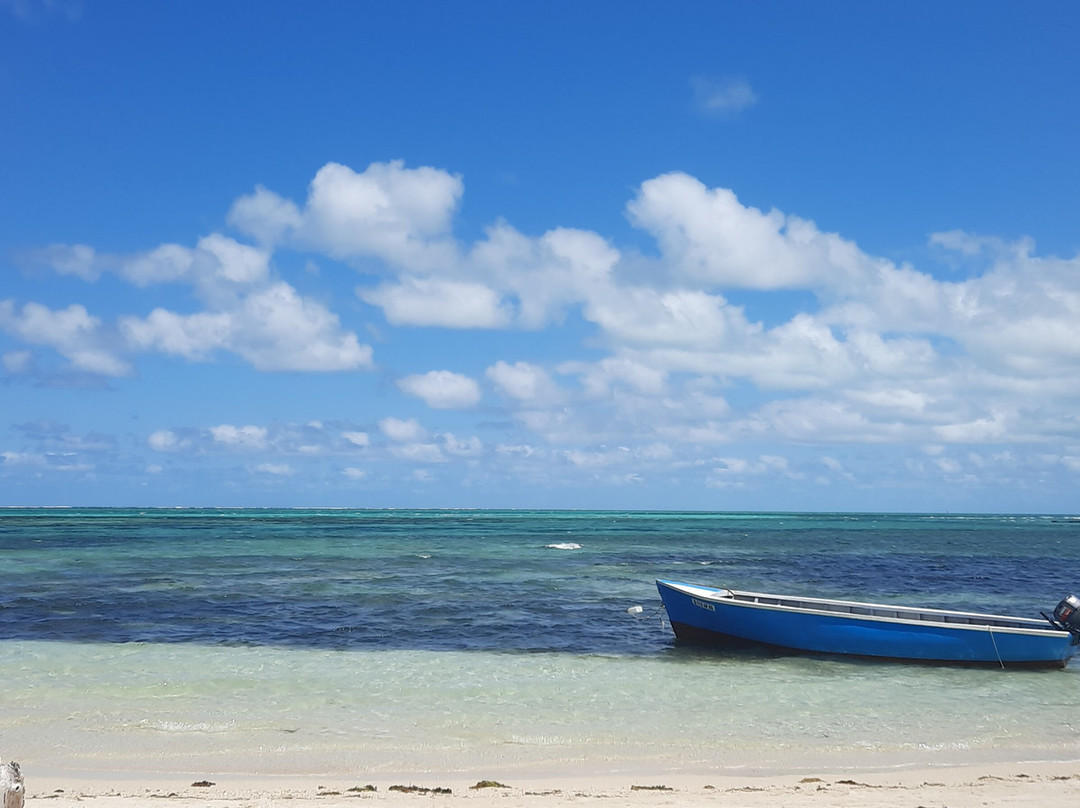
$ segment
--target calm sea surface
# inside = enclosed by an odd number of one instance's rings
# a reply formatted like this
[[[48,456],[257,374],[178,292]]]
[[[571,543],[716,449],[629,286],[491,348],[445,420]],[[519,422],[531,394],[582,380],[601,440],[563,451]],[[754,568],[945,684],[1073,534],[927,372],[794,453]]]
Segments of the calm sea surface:
[[[1037,616],[1080,587],[1080,519],[1072,517],[845,514],[738,514],[489,511],[4,509],[0,519],[0,757],[61,771],[323,772],[372,776],[429,772],[500,774],[762,771],[897,767],[1080,757],[1080,663],[1055,672],[994,671],[866,663],[765,653],[717,653],[675,645],[652,581],[658,577],[722,586]]]

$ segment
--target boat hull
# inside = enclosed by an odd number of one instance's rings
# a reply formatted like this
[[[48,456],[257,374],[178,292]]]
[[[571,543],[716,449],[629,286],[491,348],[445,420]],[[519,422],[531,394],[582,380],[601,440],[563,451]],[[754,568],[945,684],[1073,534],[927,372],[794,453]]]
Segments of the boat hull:
[[[803,652],[944,664],[987,665],[1010,667],[1063,668],[1077,651],[1077,639],[1068,632],[1055,629],[1048,623],[1043,628],[1038,621],[988,616],[985,625],[978,622],[978,615],[892,608],[905,617],[885,617],[888,607],[810,599],[799,602],[812,609],[783,604],[795,600],[762,595],[757,600],[773,600],[777,603],[754,602],[748,593],[657,580],[657,585],[675,635],[683,641],[723,645],[750,643]],[[830,608],[850,609],[854,607],[873,614],[831,613]],[[969,623],[947,622],[962,617]]]

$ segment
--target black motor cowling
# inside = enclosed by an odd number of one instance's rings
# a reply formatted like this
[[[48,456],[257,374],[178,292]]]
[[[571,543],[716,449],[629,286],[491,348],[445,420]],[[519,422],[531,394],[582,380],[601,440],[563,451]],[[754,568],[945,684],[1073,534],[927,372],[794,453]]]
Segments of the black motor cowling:
[[[1053,612],[1055,621],[1064,628],[1075,634],[1080,634],[1080,598],[1076,595],[1070,595],[1059,603]]]

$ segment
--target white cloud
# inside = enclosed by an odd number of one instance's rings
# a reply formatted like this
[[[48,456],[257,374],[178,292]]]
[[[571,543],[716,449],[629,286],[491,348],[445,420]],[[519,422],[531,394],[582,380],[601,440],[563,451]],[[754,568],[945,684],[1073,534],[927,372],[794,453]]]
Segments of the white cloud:
[[[93,463],[73,462],[74,452],[39,454],[41,453],[2,451],[0,457],[5,467],[22,467],[35,470],[35,475],[43,471],[48,471],[69,473],[90,472],[96,470]]]
[[[476,457],[482,454],[483,450],[483,445],[478,437],[472,435],[469,439],[460,440],[451,433],[446,433],[440,436],[443,442],[442,448],[449,454],[460,457]]]
[[[586,316],[619,343],[635,345],[689,347],[699,350],[706,350],[737,346],[761,328],[747,324],[740,308],[730,307],[722,296],[684,289],[662,291],[646,287],[624,287],[591,299],[586,308]]]
[[[723,76],[721,77],[695,77],[692,81],[695,99],[698,109],[706,115],[734,115],[756,104],[759,99],[746,78],[737,76]]]
[[[370,446],[370,436],[365,432],[350,431],[342,433],[342,437],[349,443],[354,446],[363,448]]]
[[[461,179],[443,170],[374,163],[361,173],[331,162],[315,174],[306,199],[295,203],[261,187],[234,203],[228,222],[257,241],[258,247],[212,232],[188,247],[172,243],[129,256],[102,255],[87,245],[52,245],[34,256],[67,277],[93,281],[108,273],[141,289],[168,283],[189,286],[185,300],[104,321],[79,304],[53,310],[37,303],[0,302],[0,329],[29,346],[50,347],[80,371],[123,376],[133,353],[152,352],[193,361],[212,361],[227,351],[264,371],[348,371],[373,367],[373,353],[321,298],[310,297],[278,275],[280,265],[315,288],[331,277],[330,259],[345,260],[371,278],[355,294],[386,319],[361,326],[393,348],[403,325],[444,329],[549,329],[542,336],[482,340],[486,381],[500,395],[503,422],[477,428],[455,413],[451,428],[480,437],[457,438],[442,425],[430,434],[413,419],[383,418],[373,436],[338,423],[160,430],[147,439],[156,452],[249,449],[282,454],[294,464],[334,456],[376,462],[453,463],[472,470],[482,459],[519,474],[607,470],[627,480],[655,464],[722,485],[797,475],[802,467],[850,479],[858,460],[823,447],[798,467],[782,447],[850,443],[862,446],[982,444],[1057,444],[1075,431],[1075,392],[1080,384],[1080,258],[1039,257],[1032,242],[950,231],[931,235],[935,256],[965,270],[945,277],[867,254],[857,244],[792,213],[743,204],[731,189],[710,187],[683,173],[666,174],[643,182],[626,207],[628,218],[655,246],[619,248],[599,234],[566,226],[531,235],[497,219],[471,245],[454,239],[452,219],[464,193]],[[435,409],[468,409],[483,401],[479,380],[443,369],[405,377],[389,392],[418,397]],[[949,462],[989,474],[1001,461],[953,460],[943,451],[917,458],[919,469],[938,476]],[[27,373],[45,352],[15,346],[1,356],[8,373]],[[466,342],[462,335],[439,332],[422,338]],[[313,252],[275,261],[274,249]],[[298,268],[326,258],[321,276]],[[139,291],[157,303],[167,290]],[[714,105],[738,104],[717,93]],[[711,455],[723,443],[723,462]]]
[[[242,286],[246,286],[262,282],[269,276],[269,253],[215,233],[201,239],[197,246],[197,260],[202,259],[201,253],[212,259],[204,272],[210,278]]]
[[[371,368],[373,349],[360,343],[354,333],[342,331],[338,317],[320,303],[300,296],[288,283],[279,282],[257,292],[244,296],[233,310],[182,315],[156,308],[147,318],[122,317],[119,322],[120,331],[135,350],[146,351],[154,350],[192,360],[206,360],[216,350],[229,350],[247,360],[257,369],[267,371],[339,371]]]
[[[169,452],[176,451],[187,448],[191,443],[180,438],[173,432],[169,430],[159,430],[151,434],[148,439],[148,443],[153,450],[161,452]]]
[[[147,437],[147,446],[156,451],[166,453],[185,453],[191,456],[200,456],[214,453],[239,451],[264,454],[261,462],[290,462],[297,464],[322,462],[323,458],[345,457],[351,460],[361,455],[367,458],[378,458],[385,449],[373,445],[369,433],[342,429],[341,423],[325,424],[314,421],[302,424],[276,422],[265,426],[225,424],[213,426],[188,426],[157,430]],[[413,422],[397,421],[398,433],[407,441],[426,441],[425,431]],[[387,428],[394,432],[394,424],[387,423]]]
[[[342,470],[342,474],[351,480],[357,481],[367,478],[367,472],[362,469],[354,467],[347,467]]]
[[[740,457],[722,457],[715,460],[716,465],[706,480],[706,485],[719,488],[732,487],[745,487],[749,478],[779,476],[785,479],[799,479],[801,475],[793,474],[789,469],[789,462],[786,457],[771,455],[761,455],[755,461]]]
[[[563,373],[574,373],[579,374],[587,398],[601,398],[609,396],[613,388],[620,386],[628,387],[637,392],[654,396],[663,394],[665,390],[666,372],[662,370],[628,358],[608,358],[595,363],[566,362],[558,370]]]
[[[120,318],[118,325],[121,333],[132,348],[137,351],[156,351],[193,360],[206,360],[215,350],[227,347],[234,331],[233,316],[227,313],[200,313],[189,315],[181,315],[158,307],[143,319],[128,316]]]
[[[339,318],[317,301],[301,297],[288,283],[278,283],[261,292],[247,297],[239,310],[235,314],[238,331],[230,347],[261,370],[334,371],[370,368],[372,359],[371,347],[360,344],[355,334],[341,331]]]
[[[486,239],[473,245],[463,270],[470,272],[501,295],[516,300],[515,325],[528,329],[536,329],[560,320],[567,307],[605,292],[610,286],[611,274],[621,254],[596,233],[569,228],[556,228],[535,239],[525,236],[506,223],[500,222],[486,230]]]
[[[960,230],[932,233],[929,239],[931,244],[950,250],[958,252],[969,257],[975,256],[987,251],[1002,252],[1007,249],[1007,244],[1001,238],[979,236]]]
[[[943,440],[954,443],[975,443],[992,442],[1003,439],[1008,433],[1006,419],[1002,413],[997,413],[990,417],[979,418],[965,423],[956,423],[935,427],[934,432]]]
[[[616,465],[622,465],[631,460],[626,449],[604,449],[597,451],[575,450],[564,451],[565,458],[576,467],[584,469],[591,469],[604,468]]]
[[[437,409],[465,409],[475,406],[481,398],[481,392],[478,384],[471,377],[443,370],[445,371],[431,371],[425,374],[408,376],[398,381],[398,386],[403,392],[423,399],[429,407]]]
[[[235,448],[249,450],[258,450],[266,448],[268,431],[265,427],[260,427],[251,425],[239,427],[227,424],[211,427],[209,431],[214,441]]]
[[[367,303],[382,308],[386,319],[392,324],[442,327],[449,328],[503,328],[511,322],[512,310],[503,300],[498,292],[476,282],[402,276],[399,283],[387,283],[371,289],[357,289],[358,296]]]
[[[87,245],[54,245],[30,254],[30,259],[35,263],[47,265],[60,274],[71,274],[93,282],[104,272],[111,272],[139,287],[173,283],[191,283],[204,299],[211,299],[227,291],[250,286],[265,281],[269,275],[269,252],[244,244],[217,233],[213,233],[199,240],[195,249],[168,242],[150,250],[125,256],[100,254]]]
[[[111,271],[140,288],[165,283],[188,283],[207,309],[184,315],[158,306],[147,316],[124,315],[118,318],[116,328],[119,338],[113,348],[106,347],[102,322],[77,305],[60,312],[49,312],[37,303],[27,303],[20,317],[0,309],[0,324],[30,343],[50,346],[69,359],[76,369],[107,375],[126,375],[131,367],[116,355],[118,350],[162,353],[195,361],[209,361],[217,351],[229,351],[242,357],[259,370],[328,372],[372,368],[372,347],[361,344],[354,333],[342,329],[338,316],[320,302],[300,295],[292,285],[272,277],[269,252],[213,232],[199,241],[194,249],[168,243],[146,252],[128,256],[98,256],[90,247],[56,245],[38,253],[34,259],[58,270],[93,280],[101,271]]]
[[[280,196],[258,184],[253,194],[237,199],[228,212],[227,221],[232,226],[265,244],[279,243],[286,240],[301,228],[303,221],[303,216],[295,203]]]
[[[382,432],[393,441],[402,443],[420,441],[426,436],[426,432],[420,424],[414,419],[403,420],[392,417],[387,417],[379,420],[379,426]]]
[[[154,284],[183,282],[193,280],[193,269],[195,265],[195,251],[177,244],[164,244],[152,250],[110,263],[115,263],[121,276],[138,286],[149,286]]]
[[[515,445],[499,444],[495,449],[496,454],[521,458],[528,458],[538,454],[537,448],[530,445]]]
[[[405,268],[428,269],[454,258],[454,244],[448,237],[451,219],[464,190],[461,178],[431,167],[406,168],[401,160],[387,163],[372,163],[361,174],[342,164],[328,163],[319,170],[310,185],[307,201],[303,209],[260,186],[252,195],[236,200],[229,214],[229,222],[242,231],[264,241],[291,241],[317,249],[335,258],[344,259],[373,255]]]
[[[2,451],[0,455],[6,466],[15,466],[46,467],[48,464],[44,455],[24,452]]]
[[[501,393],[522,402],[528,402],[552,398],[556,392],[556,386],[545,370],[535,365],[521,361],[511,364],[501,360],[485,370],[486,376],[495,384]]]
[[[107,347],[100,319],[90,315],[81,304],[73,304],[62,310],[53,310],[37,303],[27,303],[17,312],[13,300],[0,301],[0,328],[28,343],[50,347],[66,358],[73,369],[89,373],[116,377],[128,375],[131,367]]]
[[[753,378],[759,386],[770,389],[791,389],[802,390],[828,388],[851,378],[856,372],[848,346],[841,342],[827,325],[808,315],[799,314],[786,323],[771,331],[769,335],[769,350],[760,354],[751,356],[743,372]]]
[[[812,222],[774,210],[767,213],[742,205],[732,191],[722,188],[711,189],[687,174],[670,173],[645,182],[627,208],[632,222],[652,234],[662,247],[664,263],[682,278],[715,287],[766,290],[821,287],[847,289],[879,264],[835,234],[820,233]]]

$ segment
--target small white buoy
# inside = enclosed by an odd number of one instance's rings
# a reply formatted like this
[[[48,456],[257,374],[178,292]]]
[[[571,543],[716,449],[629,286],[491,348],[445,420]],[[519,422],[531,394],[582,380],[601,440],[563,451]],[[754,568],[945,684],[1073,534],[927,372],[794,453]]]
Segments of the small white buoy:
[[[633,614],[641,614],[643,611],[643,607],[639,605],[635,605],[628,608],[626,613]]]

